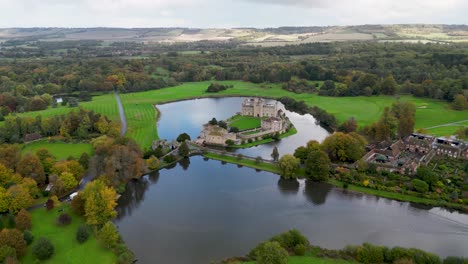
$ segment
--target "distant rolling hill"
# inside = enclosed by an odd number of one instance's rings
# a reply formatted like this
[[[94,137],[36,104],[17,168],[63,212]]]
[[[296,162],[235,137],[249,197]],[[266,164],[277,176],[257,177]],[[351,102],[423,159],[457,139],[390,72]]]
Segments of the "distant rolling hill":
[[[347,41],[373,40],[380,41],[431,42],[468,42],[468,25],[422,25],[412,24],[410,25],[370,25],[348,26],[312,27],[287,27],[258,29],[252,28],[210,29],[174,28],[8,28],[0,29],[0,41],[11,40],[33,40],[49,41],[72,40],[98,40],[115,42],[120,41],[159,42],[171,43],[180,42],[189,42],[205,40],[216,41],[227,41],[232,40],[247,44],[270,46],[316,42]]]

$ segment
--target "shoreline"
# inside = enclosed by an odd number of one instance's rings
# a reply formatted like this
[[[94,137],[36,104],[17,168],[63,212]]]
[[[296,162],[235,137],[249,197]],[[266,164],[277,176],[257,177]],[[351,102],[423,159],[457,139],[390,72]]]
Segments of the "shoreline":
[[[366,194],[402,202],[406,202],[429,206],[438,207],[451,210],[455,210],[461,213],[468,213],[468,207],[460,204],[451,203],[444,201],[433,200],[431,199],[404,194],[373,189],[355,185],[349,183],[347,188],[344,187],[345,182],[339,181],[335,179],[329,179],[326,183],[340,189],[357,193]],[[243,158],[239,160],[239,159],[233,157],[220,155],[218,154],[209,152],[202,155],[207,158],[220,161],[252,168],[257,170],[261,170],[277,174],[281,177],[279,174],[280,173],[279,168],[275,165],[264,162],[257,163],[253,161]],[[304,175],[300,174],[298,178],[301,179],[305,179]]]

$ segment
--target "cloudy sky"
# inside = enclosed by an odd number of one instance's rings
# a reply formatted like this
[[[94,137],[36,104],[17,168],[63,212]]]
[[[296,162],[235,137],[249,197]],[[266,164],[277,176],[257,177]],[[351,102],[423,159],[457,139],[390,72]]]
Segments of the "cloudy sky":
[[[420,23],[455,24],[468,24],[468,0],[0,0],[0,27],[173,27],[177,26],[209,28],[216,27],[263,27],[330,25],[363,24]]]

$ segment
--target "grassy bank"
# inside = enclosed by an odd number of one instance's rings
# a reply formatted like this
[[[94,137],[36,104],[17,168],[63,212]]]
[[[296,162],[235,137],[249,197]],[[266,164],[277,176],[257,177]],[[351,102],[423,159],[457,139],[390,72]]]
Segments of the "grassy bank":
[[[45,139],[43,140],[37,141],[23,145],[22,154],[23,155],[27,153],[35,153],[38,149],[44,148],[48,150],[53,156],[59,160],[66,159],[70,156],[78,158],[85,152],[92,156],[94,151],[90,143],[67,143],[58,141],[56,142],[50,142]]]
[[[464,205],[426,198],[393,192],[373,189],[349,184],[346,190],[367,194],[399,201],[416,203],[433,206],[450,208],[463,211],[468,213],[468,207]],[[278,166],[274,164],[262,162],[258,163],[252,160],[244,158],[240,159],[236,157],[221,155],[213,153],[205,153],[205,157],[226,162],[245,166],[278,174],[280,173]],[[335,187],[342,188],[344,183],[331,178],[327,183],[334,185]],[[297,172],[298,178],[302,178],[306,176],[302,169]]]
[[[21,259],[21,263],[44,263],[51,264],[55,263],[59,264],[66,263],[116,263],[116,257],[112,252],[99,245],[92,233],[88,240],[82,244],[78,243],[75,238],[78,227],[84,223],[84,219],[72,213],[69,205],[63,205],[64,211],[68,213],[72,216],[72,221],[70,225],[61,227],[56,224],[56,220],[60,213],[58,207],[48,212],[43,208],[36,209],[31,211],[32,221],[32,232],[34,236],[34,242],[28,248],[27,255]],[[32,253],[32,247],[40,237],[45,237],[49,239],[55,247],[55,253],[49,260],[40,262],[36,260]]]
[[[462,204],[451,203],[444,201],[429,199],[427,198],[410,195],[393,192],[386,191],[373,189],[355,185],[349,184],[347,190],[363,193],[395,200],[406,202],[410,202],[428,205],[442,207],[446,207],[460,210],[464,211],[468,211],[468,207],[461,205]],[[337,187],[343,188],[343,183],[336,180],[332,179],[327,182]]]
[[[249,167],[256,169],[267,171],[275,173],[280,173],[279,169],[277,165],[263,162],[258,163],[255,161],[248,159],[244,159],[246,158],[239,159],[236,157],[227,156],[214,153],[205,153],[204,156],[211,159],[228,162],[228,163],[232,163]]]
[[[271,138],[267,138],[265,139],[264,139],[248,143],[237,145],[230,146],[230,147],[237,148],[247,148],[255,146],[272,142],[276,141],[275,140]],[[279,138],[280,139],[293,135],[297,133],[297,131],[295,127],[292,127],[289,131],[280,135]]]

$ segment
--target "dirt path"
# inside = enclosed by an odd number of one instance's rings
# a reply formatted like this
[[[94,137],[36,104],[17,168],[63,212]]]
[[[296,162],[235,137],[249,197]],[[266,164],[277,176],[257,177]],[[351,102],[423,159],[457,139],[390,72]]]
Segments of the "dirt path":
[[[123,107],[122,102],[120,96],[117,91],[114,92],[118,105],[120,118],[122,126],[121,129],[120,136],[124,136],[126,132],[127,128],[127,123],[126,118]]]
[[[463,120],[455,122],[439,125],[425,128],[426,129],[431,129],[440,127],[449,126],[454,126],[460,123],[468,122],[468,119],[464,120]]]

